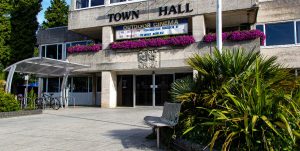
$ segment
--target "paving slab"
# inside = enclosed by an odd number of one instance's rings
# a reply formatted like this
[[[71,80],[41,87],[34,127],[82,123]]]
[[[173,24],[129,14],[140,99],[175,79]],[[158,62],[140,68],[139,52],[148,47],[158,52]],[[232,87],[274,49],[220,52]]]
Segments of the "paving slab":
[[[124,108],[106,109],[90,107],[75,107],[77,108],[72,108],[56,110],[45,110],[42,114],[29,116],[0,119],[0,151],[38,151],[40,150],[51,151],[121,151],[156,150],[156,141],[144,138],[152,132],[152,130],[149,126],[145,125],[143,120],[144,116],[160,116],[162,113],[162,107],[155,108],[151,107]]]

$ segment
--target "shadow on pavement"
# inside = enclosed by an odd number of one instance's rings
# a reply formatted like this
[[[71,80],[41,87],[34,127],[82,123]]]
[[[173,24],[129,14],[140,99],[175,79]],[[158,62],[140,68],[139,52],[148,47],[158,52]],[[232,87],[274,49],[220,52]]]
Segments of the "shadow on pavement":
[[[156,147],[156,139],[152,140],[146,139],[146,137],[152,133],[152,130],[150,129],[132,129],[128,130],[113,130],[108,133],[109,136],[115,138],[113,139],[117,139],[121,140],[123,147],[126,149],[131,148],[129,149],[147,150],[158,150]],[[159,151],[162,151],[166,149],[164,149],[159,149]]]

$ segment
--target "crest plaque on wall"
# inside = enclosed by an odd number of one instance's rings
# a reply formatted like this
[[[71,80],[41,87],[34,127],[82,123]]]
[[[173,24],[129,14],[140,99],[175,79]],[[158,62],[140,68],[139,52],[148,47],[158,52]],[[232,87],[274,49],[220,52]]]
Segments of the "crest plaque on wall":
[[[159,68],[159,54],[158,50],[141,50],[143,51],[139,51],[138,56],[138,68],[141,69],[148,69]]]

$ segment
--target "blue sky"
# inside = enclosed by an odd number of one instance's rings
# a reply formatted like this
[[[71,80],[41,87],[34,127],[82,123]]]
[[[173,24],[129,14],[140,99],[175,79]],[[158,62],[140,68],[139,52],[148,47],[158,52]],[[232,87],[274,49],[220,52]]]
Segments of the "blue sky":
[[[41,25],[44,20],[44,13],[46,9],[50,6],[50,0],[43,0],[42,5],[42,10],[38,15],[38,21]],[[71,5],[70,4],[71,0],[66,0],[67,4]]]

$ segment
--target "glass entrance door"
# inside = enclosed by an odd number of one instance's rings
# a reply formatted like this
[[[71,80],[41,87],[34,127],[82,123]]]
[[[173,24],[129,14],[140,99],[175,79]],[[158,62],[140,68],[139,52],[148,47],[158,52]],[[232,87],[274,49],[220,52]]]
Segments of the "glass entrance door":
[[[171,89],[171,85],[173,82],[173,74],[165,74],[161,75],[156,75],[155,78],[155,83],[156,87],[155,94],[155,106],[163,106],[164,104],[164,102],[171,102],[171,97],[169,93],[170,89]]]
[[[123,76],[118,76],[117,79],[117,98],[117,105],[120,106],[133,107],[133,76],[131,75],[125,75]]]
[[[136,105],[143,106],[152,106],[153,104],[153,93],[152,84],[153,80],[152,79],[152,75],[138,75],[140,76],[136,76]]]

